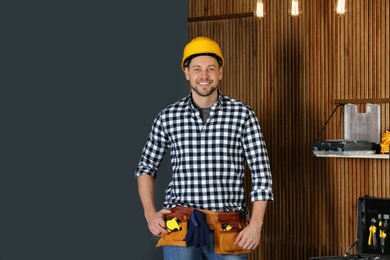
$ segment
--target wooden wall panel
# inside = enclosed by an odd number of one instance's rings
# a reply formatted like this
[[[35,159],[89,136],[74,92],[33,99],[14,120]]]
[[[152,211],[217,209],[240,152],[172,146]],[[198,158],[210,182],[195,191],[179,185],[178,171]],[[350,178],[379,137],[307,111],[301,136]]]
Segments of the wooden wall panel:
[[[390,168],[388,159],[373,159],[317,158],[312,156],[312,145],[319,132],[336,106],[335,100],[345,99],[353,101],[357,99],[390,99],[389,72],[390,0],[351,0],[346,16],[338,17],[334,12],[334,0],[302,0],[302,15],[295,19],[288,15],[288,0],[264,0],[267,15],[262,20],[247,14],[253,12],[256,4],[256,0],[189,0],[189,20],[188,25],[190,38],[201,35],[209,36],[220,43],[226,62],[223,79],[220,88],[225,94],[239,99],[253,107],[260,121],[268,147],[273,174],[275,202],[270,204],[267,209],[260,248],[252,253],[250,259],[307,259],[311,256],[343,255],[356,236],[356,201],[358,196],[390,197]],[[343,125],[342,108],[336,111],[320,139],[337,139],[343,137]],[[380,103],[382,132],[390,127],[390,112],[389,103]],[[360,113],[365,111],[365,104],[359,104]]]

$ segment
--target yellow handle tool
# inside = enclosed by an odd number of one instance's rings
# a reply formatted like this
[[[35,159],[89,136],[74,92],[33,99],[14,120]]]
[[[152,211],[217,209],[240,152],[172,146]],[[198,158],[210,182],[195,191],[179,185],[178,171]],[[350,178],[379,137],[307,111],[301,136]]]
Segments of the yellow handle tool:
[[[371,225],[369,229],[370,232],[368,240],[368,245],[372,246],[376,246],[377,244],[376,233],[377,227],[375,225],[376,221],[375,218],[372,218],[371,221]]]

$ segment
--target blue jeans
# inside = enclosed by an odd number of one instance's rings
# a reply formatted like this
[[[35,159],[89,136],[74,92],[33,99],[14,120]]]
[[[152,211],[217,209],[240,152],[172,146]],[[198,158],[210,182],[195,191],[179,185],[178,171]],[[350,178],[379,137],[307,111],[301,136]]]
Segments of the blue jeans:
[[[210,245],[199,247],[188,246],[184,247],[180,246],[164,246],[163,249],[164,260],[177,260],[181,259],[190,260],[206,260],[204,259],[213,260],[247,260],[248,254],[230,255],[226,255],[216,254],[214,250],[214,234],[212,230],[210,233],[210,241],[211,241]]]

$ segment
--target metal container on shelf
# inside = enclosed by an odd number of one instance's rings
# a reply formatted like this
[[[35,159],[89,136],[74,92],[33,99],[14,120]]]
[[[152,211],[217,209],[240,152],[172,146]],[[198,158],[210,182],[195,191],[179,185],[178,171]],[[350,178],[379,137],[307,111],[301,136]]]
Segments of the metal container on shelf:
[[[381,135],[380,123],[381,125],[380,117],[380,106],[376,104],[372,104],[370,103],[366,104],[366,113],[358,113],[357,105],[348,103],[344,107],[344,138],[348,140],[361,141],[366,141],[373,142],[379,145]]]

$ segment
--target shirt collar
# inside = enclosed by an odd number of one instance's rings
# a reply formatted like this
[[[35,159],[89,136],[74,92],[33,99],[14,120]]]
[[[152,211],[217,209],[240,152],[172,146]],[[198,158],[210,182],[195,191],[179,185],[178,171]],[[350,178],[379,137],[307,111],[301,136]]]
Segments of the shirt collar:
[[[218,91],[218,98],[216,102],[214,103],[212,107],[216,106],[218,108],[222,106],[223,102],[223,101],[225,98],[225,97],[220,90],[216,90]],[[192,100],[192,93],[190,93],[187,97],[188,101],[187,99],[188,104],[191,109],[197,109]]]

